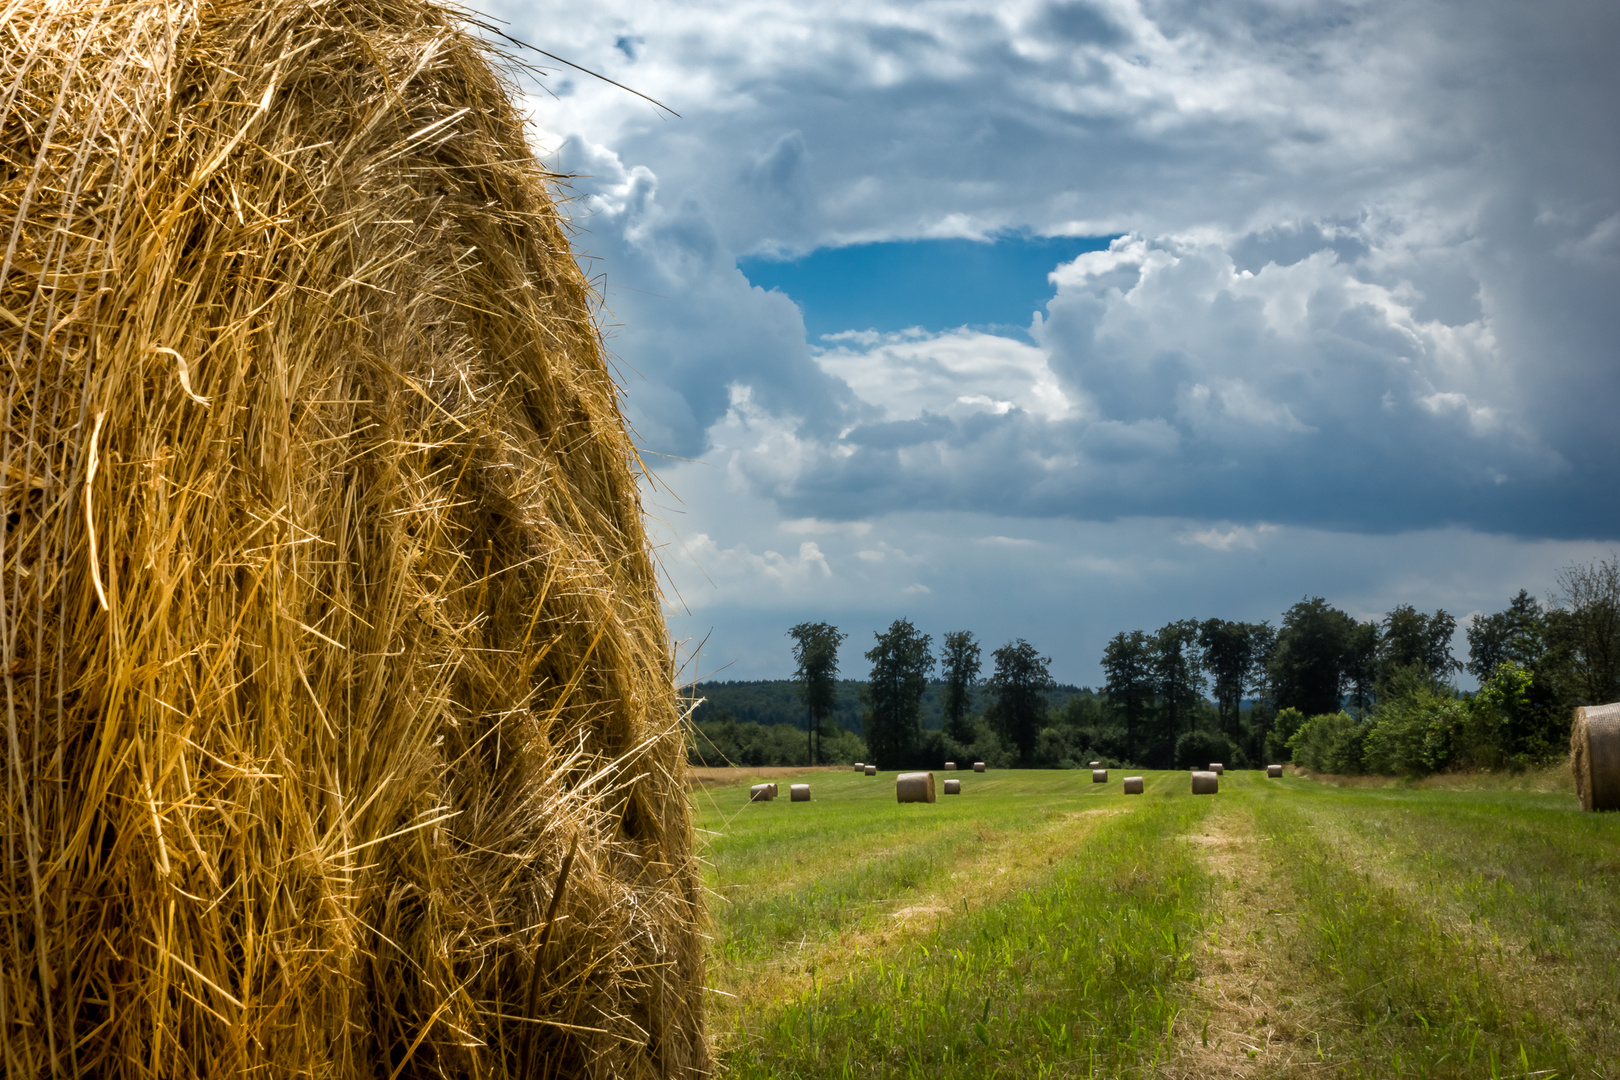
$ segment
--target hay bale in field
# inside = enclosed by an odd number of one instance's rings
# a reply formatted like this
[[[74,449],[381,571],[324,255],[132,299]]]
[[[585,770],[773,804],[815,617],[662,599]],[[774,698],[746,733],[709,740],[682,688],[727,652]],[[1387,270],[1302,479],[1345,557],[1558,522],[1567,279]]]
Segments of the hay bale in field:
[[[1094,769],[1092,772],[1092,779],[1093,783],[1106,783],[1108,779],[1108,770],[1104,769]]]
[[[1123,794],[1142,794],[1144,790],[1144,785],[1143,778],[1139,776],[1127,777],[1123,779]]]
[[[790,785],[790,801],[795,802],[804,802],[811,801],[811,796],[810,785],[806,783]]]
[[[934,803],[936,798],[934,775],[930,772],[911,772],[898,774],[896,783],[897,801],[902,803],[917,802]]]
[[[1224,765],[1220,763],[1211,763],[1208,768],[1208,771],[1212,772],[1216,775],[1219,776],[1224,774]]]
[[[961,790],[961,779],[950,778],[943,781],[943,793],[947,795],[953,795],[960,794]]]
[[[864,766],[864,774],[867,776],[875,776],[877,772],[876,766],[872,764],[868,764]]]
[[[1266,772],[1268,778],[1280,778],[1283,774],[1283,767],[1279,764],[1267,765]]]
[[[453,15],[427,0],[18,1],[8,6],[0,68],[0,343],[7,361],[0,473],[8,525],[0,538],[0,660],[10,736],[0,741],[5,868],[0,878],[0,1045],[12,1076],[659,1077],[703,1074],[701,900],[683,780],[685,757],[674,674],[638,497],[638,468],[593,318],[595,301],[491,51]]]
[[[944,771],[955,771],[957,767],[956,761],[949,761],[944,763]]]
[[[854,771],[859,772],[863,772],[865,767],[864,763],[858,762],[854,764]]]
[[[974,772],[979,773],[984,773],[986,769],[985,763],[981,761],[977,762],[974,762],[972,767]]]
[[[761,783],[753,785],[750,789],[749,802],[756,802],[773,801],[777,796],[779,792],[778,786],[773,783]]]
[[[1218,792],[1219,780],[1217,774],[1212,771],[1192,771],[1191,776],[1191,791],[1193,795],[1214,794]]]
[[[1573,719],[1571,741],[1571,763],[1577,795],[1584,810],[1620,810],[1620,703],[1576,708]]]
[[[1098,768],[1102,766],[1102,761],[1093,761],[1089,763],[1089,767],[1094,769]]]

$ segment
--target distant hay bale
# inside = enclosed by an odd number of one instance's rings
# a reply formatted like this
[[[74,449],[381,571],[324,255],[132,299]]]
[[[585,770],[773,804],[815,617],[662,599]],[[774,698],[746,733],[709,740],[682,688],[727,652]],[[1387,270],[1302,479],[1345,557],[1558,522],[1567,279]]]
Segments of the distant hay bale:
[[[1279,764],[1267,765],[1266,773],[1268,778],[1280,778],[1283,774],[1283,767]]]
[[[1620,810],[1620,703],[1576,708],[1573,720],[1571,740],[1571,763],[1577,795],[1584,810]]]
[[[1214,794],[1218,792],[1219,784],[1219,779],[1216,773],[1212,771],[1192,771],[1191,776],[1191,791],[1193,795]]]
[[[639,501],[637,463],[593,318],[595,300],[491,51],[454,16],[427,0],[18,0],[6,8],[0,80],[0,342],[8,365],[0,446],[0,642],[8,736],[0,740],[5,866],[0,881],[0,1045],[11,1077],[661,1077],[705,1074],[700,889],[684,785],[685,755],[673,668]]]
[[[961,779],[950,778],[943,781],[943,793],[947,795],[956,795],[961,793]]]
[[[953,761],[949,761],[944,763],[944,771],[954,771],[958,768],[956,762]]]
[[[1211,763],[1208,768],[1208,771],[1212,772],[1216,775],[1219,776],[1224,774],[1224,765],[1220,763]]]
[[[810,785],[807,783],[793,784],[790,787],[790,802],[806,802],[811,801],[811,796]]]
[[[864,763],[858,762],[854,764],[854,770],[857,772],[863,772],[865,768]]]
[[[750,802],[773,801],[777,796],[779,792],[778,786],[774,783],[762,783],[753,785],[750,789]]]
[[[1106,783],[1108,780],[1108,769],[1092,769],[1092,779],[1093,783]]]
[[[1144,784],[1142,776],[1124,777],[1123,784],[1123,790],[1124,794],[1142,794],[1144,790]]]
[[[1091,761],[1088,766],[1094,769],[1098,768],[1102,766],[1102,761]]]
[[[896,783],[897,801],[901,803],[918,802],[932,803],[936,801],[935,782],[933,772],[911,772],[898,774]]]
[[[864,766],[864,774],[867,776],[875,776],[877,772],[876,766],[872,764],[868,764]]]
[[[979,773],[984,773],[986,770],[985,762],[979,761],[978,762],[974,762],[972,767],[974,772]]]

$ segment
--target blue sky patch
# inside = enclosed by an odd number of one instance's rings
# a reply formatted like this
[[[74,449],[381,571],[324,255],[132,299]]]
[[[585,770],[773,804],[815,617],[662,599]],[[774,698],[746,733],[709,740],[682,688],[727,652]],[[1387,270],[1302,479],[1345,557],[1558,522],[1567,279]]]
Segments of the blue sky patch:
[[[1056,266],[1088,251],[1106,250],[1113,237],[1040,237],[1008,234],[988,243],[959,238],[898,241],[819,249],[792,262],[756,256],[738,260],[739,267],[754,286],[780,290],[794,300],[803,313],[809,340],[848,330],[896,331],[918,326],[933,332],[962,326],[1023,335],[1034,311],[1041,309],[1056,291],[1047,278]]]

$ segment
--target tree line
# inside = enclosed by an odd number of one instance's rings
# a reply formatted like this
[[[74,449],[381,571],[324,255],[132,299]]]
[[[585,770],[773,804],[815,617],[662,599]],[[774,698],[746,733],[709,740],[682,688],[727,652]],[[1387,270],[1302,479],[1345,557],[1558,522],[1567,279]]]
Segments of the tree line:
[[[1319,597],[1305,597],[1282,614],[1276,626],[1212,618],[1176,620],[1154,631],[1122,631],[1109,640],[1102,655],[1103,687],[1070,695],[1060,708],[1051,708],[1051,660],[1022,637],[990,652],[987,674],[982,644],[968,631],[950,631],[936,644],[905,618],[874,634],[870,679],[860,690],[861,740],[830,721],[838,695],[838,647],[846,637],[828,623],[801,623],[790,630],[797,667],[793,679],[805,720],[802,762],[873,761],[883,768],[936,767],[944,760],[984,760],[996,766],[1073,767],[1091,760],[1150,768],[1184,767],[1218,761],[1237,767],[1292,761],[1318,771],[1420,774],[1452,768],[1515,768],[1552,761],[1566,753],[1573,707],[1620,700],[1620,558],[1566,568],[1548,605],[1521,590],[1502,611],[1474,618],[1466,630],[1468,660],[1451,653],[1458,620],[1443,609],[1428,614],[1401,604],[1380,619],[1360,621]],[[935,731],[921,723],[924,692],[937,693],[944,723]],[[1477,693],[1460,692],[1454,680],[1465,670],[1480,680]]]

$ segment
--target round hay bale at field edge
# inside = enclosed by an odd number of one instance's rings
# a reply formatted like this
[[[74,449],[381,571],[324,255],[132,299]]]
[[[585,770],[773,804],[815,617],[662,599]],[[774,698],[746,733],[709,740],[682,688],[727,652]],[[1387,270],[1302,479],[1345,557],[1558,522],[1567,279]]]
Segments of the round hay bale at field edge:
[[[872,764],[864,765],[864,774],[867,776],[875,776],[877,772],[876,766]]]
[[[1094,769],[1092,772],[1092,779],[1093,783],[1106,783],[1108,780],[1108,770],[1104,769]]]
[[[1089,763],[1089,767],[1094,769],[1098,768],[1102,766],[1102,761],[1092,761]]]
[[[961,793],[961,779],[950,778],[943,781],[943,794],[948,795],[956,795]]]
[[[793,784],[790,787],[790,802],[806,802],[811,801],[811,796],[810,785],[807,783]]]
[[[1620,702],[1598,706],[1579,707],[1575,710],[1571,736],[1571,764],[1578,798],[1583,809],[1588,811],[1620,810]]]
[[[777,785],[773,783],[762,783],[751,786],[749,802],[759,802],[772,801],[777,797],[778,791]]]
[[[1195,795],[1214,794],[1218,792],[1219,780],[1217,774],[1212,771],[1192,771],[1191,776],[1191,793]]]
[[[984,773],[986,769],[985,763],[981,761],[977,762],[974,762],[972,767],[974,772],[979,773]]]
[[[1123,794],[1142,794],[1144,790],[1144,782],[1141,776],[1127,777],[1123,779]]]
[[[865,767],[864,763],[856,762],[853,767],[855,772],[864,772]]]
[[[5,870],[0,872],[0,1042],[12,1076],[480,1076],[656,1077],[705,1075],[700,883],[684,786],[685,752],[672,663],[638,492],[639,468],[593,319],[594,297],[490,48],[446,9],[425,0],[18,1],[7,6],[0,92],[0,346],[8,362],[0,460],[7,525],[0,547],[1,664],[10,736],[0,742]]]
[[[901,803],[921,802],[932,803],[936,802],[935,782],[933,772],[912,772],[898,774],[896,783],[897,801]]]
[[[1280,778],[1283,774],[1283,767],[1279,764],[1267,765],[1266,774],[1268,778]]]
[[[1220,763],[1210,763],[1208,770],[1218,776],[1225,774],[1224,773],[1224,765]]]
[[[944,771],[955,771],[957,767],[956,762],[952,761],[949,761],[944,764]]]

